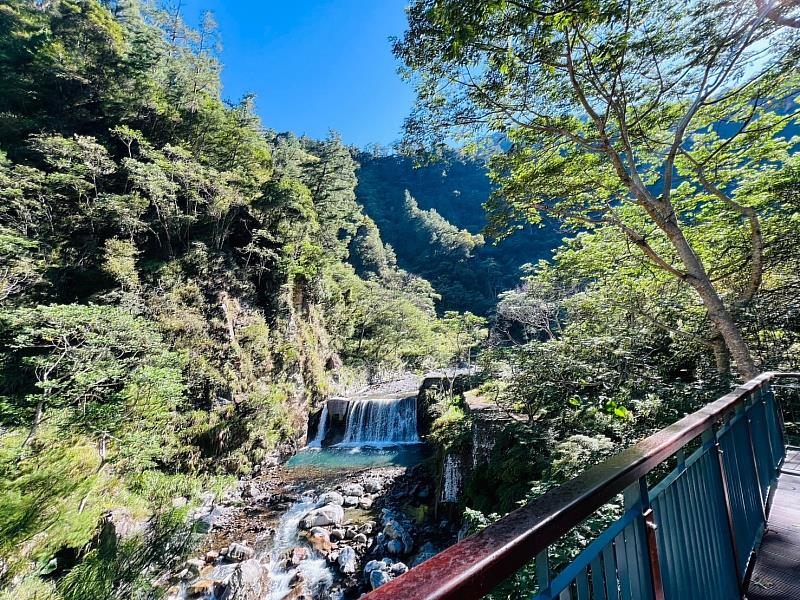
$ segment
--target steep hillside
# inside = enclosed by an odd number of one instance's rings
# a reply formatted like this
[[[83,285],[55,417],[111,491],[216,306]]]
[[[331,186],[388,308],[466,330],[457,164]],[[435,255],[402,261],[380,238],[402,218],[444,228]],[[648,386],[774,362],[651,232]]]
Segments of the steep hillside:
[[[367,152],[356,155],[359,163],[357,197],[367,213],[377,224],[383,237],[396,253],[399,266],[428,279],[442,297],[437,305],[440,310],[467,310],[479,314],[488,314],[495,304],[499,293],[518,284],[521,265],[550,257],[553,250],[560,244],[562,236],[555,225],[548,221],[544,227],[521,226],[512,236],[498,242],[481,234],[487,223],[483,206],[493,191],[485,165],[450,153],[444,162],[418,167],[412,158]]]
[[[356,164],[338,138],[302,140],[263,129],[248,97],[232,107],[221,101],[213,22],[194,32],[177,16],[132,2],[65,1],[48,3],[17,1],[0,5],[0,398],[0,577],[21,584],[13,597],[120,598],[149,585],[143,574],[170,556],[157,553],[152,538],[144,555],[137,547],[103,554],[96,541],[102,514],[122,510],[136,518],[178,526],[201,490],[214,488],[220,477],[245,474],[270,454],[291,452],[304,437],[308,410],[322,397],[363,383],[387,370],[430,368],[448,359],[448,342],[433,310],[433,291],[427,282],[397,268],[373,223],[355,202]],[[169,502],[177,496],[189,498],[177,511]],[[371,273],[359,278],[351,263]]]

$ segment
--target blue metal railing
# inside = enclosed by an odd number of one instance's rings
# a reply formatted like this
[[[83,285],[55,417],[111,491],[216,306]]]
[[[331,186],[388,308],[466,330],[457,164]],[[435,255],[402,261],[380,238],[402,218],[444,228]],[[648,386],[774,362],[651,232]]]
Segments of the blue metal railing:
[[[537,600],[727,600],[742,597],[764,529],[772,492],[785,453],[784,422],[772,389],[773,381],[788,378],[800,379],[800,373],[769,373],[760,375],[716,401],[670,425],[513,512],[473,536],[463,540],[400,577],[365,596],[371,600],[478,600],[534,560]],[[622,493],[623,513],[556,574],[547,553],[560,554],[559,541]],[[788,414],[787,430],[800,432],[800,415]],[[647,481],[658,473],[659,481],[651,486]],[[798,385],[775,385],[783,391]]]
[[[642,600],[685,599],[728,600],[742,597],[749,567],[765,528],[769,494],[778,474],[785,449],[779,414],[774,396],[767,381],[749,392],[743,401],[701,433],[701,446],[687,457],[679,450],[677,465],[661,482],[649,489],[644,475],[623,491],[625,514],[611,525],[550,582],[549,568],[538,566],[539,591],[534,600]],[[541,553],[536,560],[545,564],[546,554]]]

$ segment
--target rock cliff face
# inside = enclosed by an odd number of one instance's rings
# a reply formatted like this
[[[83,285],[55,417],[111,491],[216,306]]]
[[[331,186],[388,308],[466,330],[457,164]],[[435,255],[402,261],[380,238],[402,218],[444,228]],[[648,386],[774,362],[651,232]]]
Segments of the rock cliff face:
[[[463,393],[466,411],[471,421],[470,433],[467,443],[458,448],[441,453],[438,472],[440,473],[437,500],[437,511],[444,515],[453,515],[457,513],[463,501],[463,495],[475,470],[488,465],[495,447],[507,426],[522,417],[507,413],[493,403],[478,395],[476,389]]]

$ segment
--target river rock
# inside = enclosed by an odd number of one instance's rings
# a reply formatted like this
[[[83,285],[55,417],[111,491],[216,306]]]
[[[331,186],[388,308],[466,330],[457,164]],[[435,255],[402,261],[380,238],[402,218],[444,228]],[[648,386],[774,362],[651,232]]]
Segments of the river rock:
[[[236,561],[244,561],[253,558],[255,551],[243,542],[239,543],[233,543],[229,546],[227,556],[230,559]]]
[[[364,533],[359,533],[354,536],[353,541],[354,543],[359,544],[366,544],[367,542],[367,537]]]
[[[384,483],[382,479],[375,477],[364,480],[363,487],[365,491],[371,493],[377,493],[383,491]]]
[[[390,571],[393,576],[397,576],[401,575],[405,573],[409,570],[408,566],[403,563],[398,561],[393,564],[390,568]]]
[[[239,564],[234,572],[231,576],[224,592],[219,600],[260,600],[267,592],[268,585],[267,576],[267,572],[258,560],[254,559],[248,559]]]
[[[360,497],[353,495],[344,496],[343,505],[347,507],[353,507],[358,505],[360,501]]]
[[[370,521],[363,524],[359,529],[360,532],[369,535],[374,532],[376,527],[376,522]]]
[[[375,560],[371,560],[364,566],[364,572],[365,576],[369,576],[370,572],[376,569],[381,569],[385,567],[385,563],[381,561]]]
[[[330,552],[334,545],[331,542],[330,536],[327,530],[321,527],[313,527],[308,534],[308,538],[310,543],[315,550],[324,554]]]
[[[321,495],[317,504],[318,508],[319,507],[330,504],[335,505],[342,505],[344,501],[343,495],[335,491],[328,491]]]
[[[351,483],[346,485],[342,488],[342,492],[344,496],[355,496],[360,497],[364,495],[364,487],[357,483]]]
[[[197,558],[193,558],[186,561],[184,568],[188,570],[191,573],[195,574],[199,574],[202,568],[205,567],[205,560]]]
[[[303,561],[309,557],[309,553],[307,548],[301,547],[296,547],[291,550],[289,561],[292,565],[297,566]]]
[[[187,587],[188,596],[208,596],[214,593],[215,581],[208,579],[202,579],[193,583]]]
[[[386,545],[386,550],[391,554],[397,555],[402,554],[403,550],[403,544],[400,540],[392,539]]]
[[[415,567],[436,555],[438,552],[434,545],[430,542],[426,542],[415,557],[411,565],[413,567]]]
[[[373,503],[373,499],[369,497],[363,497],[359,499],[359,507],[365,510],[369,510],[372,507]]]
[[[385,570],[376,569],[371,571],[369,575],[369,582],[372,589],[374,590],[383,585],[387,583],[391,580],[391,576]]]
[[[341,548],[337,561],[341,573],[346,574],[356,573],[357,568],[357,555],[354,549],[348,546],[345,546]]]
[[[302,524],[306,530],[316,526],[339,525],[344,519],[344,512],[342,506],[334,504],[330,504],[310,511],[302,520]]]

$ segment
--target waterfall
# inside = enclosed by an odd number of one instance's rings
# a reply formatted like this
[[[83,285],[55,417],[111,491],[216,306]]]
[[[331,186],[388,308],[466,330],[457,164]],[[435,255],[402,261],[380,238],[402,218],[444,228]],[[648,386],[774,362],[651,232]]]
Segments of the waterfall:
[[[306,446],[310,447],[319,448],[324,440],[327,432],[328,418],[328,404],[326,400],[323,406],[319,421],[317,427],[315,438]]]
[[[440,501],[452,503],[460,501],[462,482],[462,461],[458,455],[451,454],[447,454],[445,458],[442,480]]]
[[[416,400],[415,396],[399,399],[366,399],[352,400],[349,405],[345,431],[341,446],[387,446],[420,442],[417,431]]]

